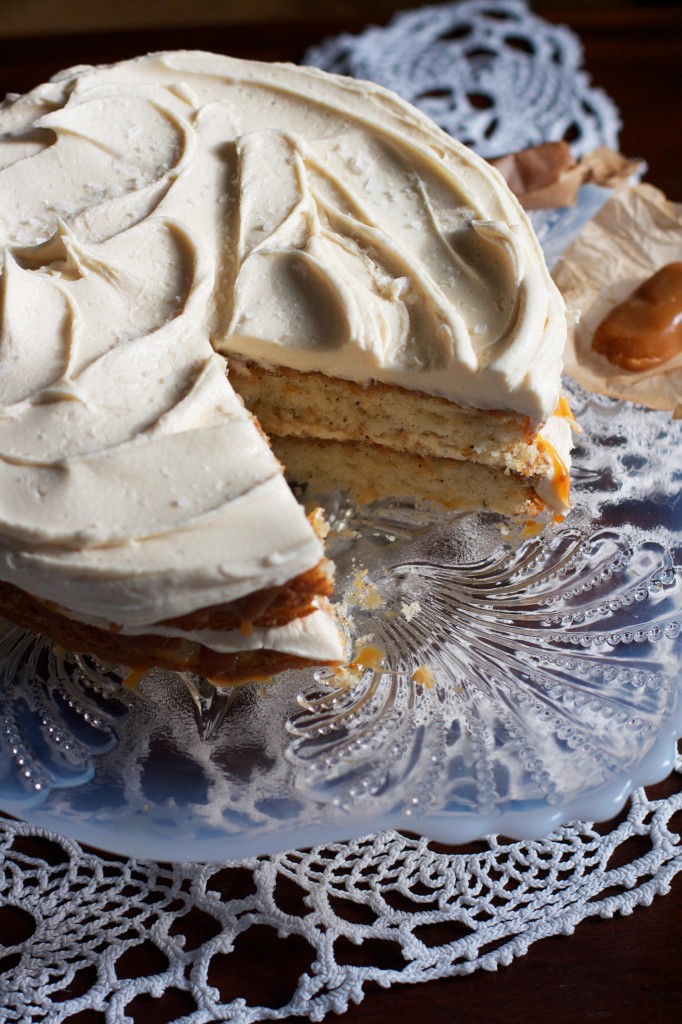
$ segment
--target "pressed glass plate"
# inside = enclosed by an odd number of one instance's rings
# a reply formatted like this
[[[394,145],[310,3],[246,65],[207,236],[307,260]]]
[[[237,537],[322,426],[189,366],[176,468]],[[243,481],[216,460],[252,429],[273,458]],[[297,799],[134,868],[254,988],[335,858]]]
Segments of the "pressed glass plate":
[[[358,511],[337,495],[328,501],[330,553],[338,565],[338,595],[346,600],[351,638],[369,666],[341,679],[326,671],[288,673],[269,685],[217,690],[197,679],[154,671],[135,694],[121,685],[125,673],[64,652],[37,636],[7,625],[0,646],[0,808],[9,813],[112,852],[164,860],[222,860],[347,838],[387,827],[408,829],[454,845],[492,832],[535,838],[572,819],[604,820],[616,813],[633,788],[664,778],[672,766],[676,739],[682,734],[681,702],[682,425],[665,414],[587,394],[573,386],[573,406],[582,428],[574,455],[574,509],[560,526],[546,525],[538,536],[491,514],[432,514],[405,504],[383,503]]]
[[[121,684],[127,672],[67,653],[37,635],[0,623],[0,808],[10,814],[112,852],[164,860],[225,860],[357,836],[384,828],[405,828],[454,845],[495,831],[520,838],[539,836],[572,819],[604,820],[616,813],[634,787],[662,779],[672,767],[676,740],[682,733],[680,690],[682,659],[682,423],[665,414],[585,393],[571,384],[573,409],[583,429],[574,452],[573,510],[561,526],[546,525],[537,536],[493,514],[432,514],[405,504],[386,503],[356,510],[339,495],[325,497],[332,530],[327,546],[337,565],[337,597],[345,603],[350,638],[369,666],[344,680],[324,671],[285,674],[267,686],[217,690],[200,679],[153,671],[134,693]],[[551,264],[608,197],[608,190],[584,185],[577,206],[533,214],[534,226]]]

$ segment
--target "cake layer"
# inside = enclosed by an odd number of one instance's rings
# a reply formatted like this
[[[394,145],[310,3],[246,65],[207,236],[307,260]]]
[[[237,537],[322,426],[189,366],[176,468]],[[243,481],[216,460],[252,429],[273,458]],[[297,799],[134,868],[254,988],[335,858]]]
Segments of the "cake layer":
[[[45,634],[71,652],[91,654],[110,664],[124,664],[134,670],[144,671],[156,667],[206,676],[214,682],[227,684],[257,679],[266,679],[277,672],[304,667],[310,663],[335,664],[344,658],[344,650],[337,626],[328,607],[314,606],[308,615],[280,627],[243,630],[206,630],[200,620],[194,629],[189,619],[184,629],[160,626],[150,631],[113,630],[74,619],[7,584],[0,583],[0,604],[3,612],[16,624]]]
[[[120,338],[134,329],[124,300],[132,287],[141,293],[141,306],[158,325],[183,310],[186,321],[209,329],[215,346],[266,362],[363,381],[377,380],[447,397],[458,404],[519,412],[539,426],[556,408],[565,328],[564,304],[551,280],[528,218],[498,172],[398,97],[377,86],[292,66],[233,60],[213,54],[180,52],[153,55],[108,67],[75,69],[4,107],[0,122],[6,140],[0,177],[0,237],[34,266],[54,263],[54,240],[60,216],[80,242],[118,244],[135,235],[137,260],[157,269],[150,279],[162,299],[151,301],[145,291],[148,275],[130,268],[113,325]],[[178,244],[160,260],[146,250],[139,230],[166,225]],[[99,270],[112,265],[103,253]]]
[[[277,587],[265,588],[251,593],[228,604],[199,609],[187,615],[161,621],[157,626],[178,630],[184,629],[216,631],[225,630],[240,630],[243,635],[247,635],[255,628],[277,628],[299,618],[309,615],[315,609],[318,598],[331,596],[333,589],[333,565],[326,558],[311,570]]]
[[[559,376],[566,329],[564,304],[547,272],[540,247],[525,214],[497,172],[395,96],[371,84],[336,78],[308,69],[254,68],[235,72],[234,99],[239,124],[249,123],[253,131],[236,139],[236,245],[232,252],[229,319],[216,325],[214,340],[221,351],[306,372],[314,371],[362,382],[379,381],[447,398],[463,406],[509,410],[528,417],[535,429],[551,415],[559,399]],[[277,94],[269,112],[259,100],[264,92]],[[173,60],[187,68],[190,56]]]
[[[362,503],[393,498],[415,498],[447,508],[469,511],[487,509],[508,515],[535,515],[545,507],[529,479],[488,465],[461,460],[424,456],[382,448],[371,444],[289,437],[272,437],[273,448],[285,467],[288,478],[293,481],[308,484],[314,493],[329,493],[340,487]]]
[[[546,461],[526,418],[513,413],[465,408],[447,400],[389,385],[374,384],[370,387],[320,374],[300,374],[283,368],[267,367],[230,359],[230,380],[267,434],[365,442],[401,451],[477,462],[530,475],[546,472]]]

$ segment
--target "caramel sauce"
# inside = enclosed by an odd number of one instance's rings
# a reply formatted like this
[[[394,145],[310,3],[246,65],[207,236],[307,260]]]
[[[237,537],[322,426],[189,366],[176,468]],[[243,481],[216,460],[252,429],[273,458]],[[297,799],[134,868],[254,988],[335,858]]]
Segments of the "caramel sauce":
[[[334,685],[341,689],[350,689],[354,687],[367,669],[374,671],[380,674],[388,674],[389,670],[381,665],[386,655],[385,650],[377,645],[368,644],[359,647],[354,656],[353,660],[348,663],[335,666],[332,671],[332,678]]]
[[[247,678],[236,680],[230,680],[229,678],[215,675],[204,675],[203,678],[214,687],[223,689],[228,688],[235,688],[252,683],[257,684],[262,686],[272,682],[272,676],[266,674],[262,675],[254,674]]]
[[[630,297],[612,309],[597,328],[592,343],[593,350],[602,355],[611,363],[629,372],[641,372],[656,368],[682,353],[682,262],[673,262],[663,267],[634,291]]]
[[[522,531],[522,536],[524,539],[537,537],[541,534],[544,528],[544,523],[537,520],[527,520]]]
[[[123,685],[133,693],[138,693],[141,682],[149,672],[149,668],[145,668],[141,669],[131,669],[123,681]]]
[[[386,657],[386,653],[379,645],[366,645],[359,648],[355,655],[350,667],[355,668],[362,668],[385,672],[381,662]]]
[[[563,503],[569,505],[570,489],[570,475],[565,463],[560,457],[552,444],[540,435],[537,440],[538,447],[542,453],[546,455],[550,461],[554,474],[553,482],[558,499]]]
[[[432,669],[426,665],[421,665],[412,673],[412,679],[414,682],[427,688],[432,688],[435,684],[435,678]]]
[[[565,396],[561,395],[554,413],[553,415],[566,419],[573,428],[577,428],[577,422],[568,402]]]
[[[366,670],[371,670],[381,675],[395,675],[396,673],[382,665],[386,655],[386,651],[378,645],[368,644],[359,647],[353,659],[348,665],[340,666],[334,669],[333,676],[337,685],[349,688],[355,685]],[[427,665],[423,664],[417,667],[411,677],[413,682],[426,688],[433,688],[436,682],[433,670]]]

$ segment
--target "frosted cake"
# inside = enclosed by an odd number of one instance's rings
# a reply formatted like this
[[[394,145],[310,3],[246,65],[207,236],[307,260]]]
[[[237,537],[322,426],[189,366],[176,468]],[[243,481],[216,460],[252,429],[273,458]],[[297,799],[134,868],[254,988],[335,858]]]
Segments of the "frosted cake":
[[[22,97],[7,99],[0,112],[0,240],[3,252],[0,343],[0,609],[10,620],[42,630],[67,646],[137,667],[160,664],[232,682],[302,664],[338,662],[344,653],[328,604],[333,582],[317,523],[295,501],[283,474],[316,487],[346,486],[362,499],[409,495],[456,508],[488,507],[506,513],[564,512],[568,508],[569,417],[559,391],[566,314],[526,216],[498,173],[404,102],[381,88],[305,68],[245,62],[205,53],[179,52],[153,55],[103,68],[76,67]]]

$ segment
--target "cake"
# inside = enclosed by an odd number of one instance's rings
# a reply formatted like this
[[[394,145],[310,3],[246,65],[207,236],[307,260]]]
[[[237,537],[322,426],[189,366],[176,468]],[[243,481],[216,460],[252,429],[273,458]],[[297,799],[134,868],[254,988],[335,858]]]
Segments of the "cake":
[[[235,682],[300,664],[339,662],[344,652],[329,604],[334,572],[324,555],[319,516],[307,516],[282,475],[317,488],[346,486],[361,500],[409,495],[451,507],[528,514],[567,510],[570,418],[559,392],[566,315],[529,222],[498,173],[383,88],[293,66],[240,61],[207,53],[175,52],[65,72],[24,96],[8,98],[0,112],[0,233],[3,252],[0,340],[0,611],[13,621],[45,632],[68,647],[134,666],[165,665]]]

